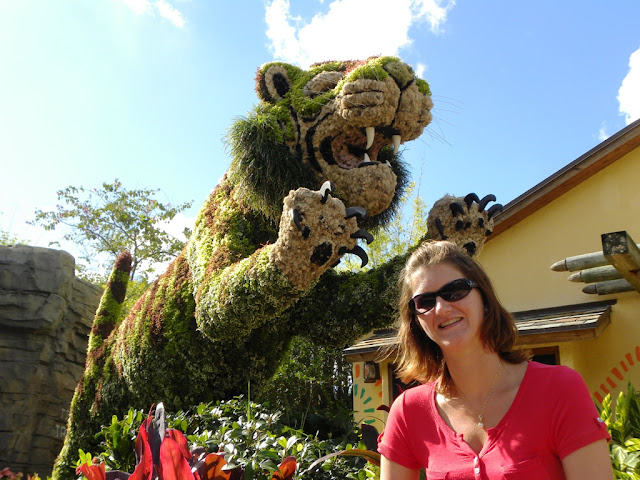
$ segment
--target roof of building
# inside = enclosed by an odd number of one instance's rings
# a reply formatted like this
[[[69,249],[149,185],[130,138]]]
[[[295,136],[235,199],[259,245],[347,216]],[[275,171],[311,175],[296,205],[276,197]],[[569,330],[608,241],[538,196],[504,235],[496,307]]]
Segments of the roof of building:
[[[609,324],[611,320],[611,306],[616,303],[616,299],[604,301],[517,312],[513,313],[519,334],[516,345],[526,347],[538,344],[565,342],[597,337]],[[344,349],[343,353],[349,361],[375,360],[384,349],[396,346],[398,342],[396,329],[376,330],[369,336],[354,345]]]

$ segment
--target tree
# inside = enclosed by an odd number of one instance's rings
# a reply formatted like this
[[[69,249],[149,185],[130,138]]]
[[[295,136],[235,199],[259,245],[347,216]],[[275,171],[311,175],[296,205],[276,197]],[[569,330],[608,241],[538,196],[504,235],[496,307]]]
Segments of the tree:
[[[0,245],[6,246],[17,245],[26,245],[26,242],[8,232],[0,230]]]
[[[169,260],[177,255],[184,246],[184,242],[172,236],[162,229],[162,224],[170,221],[179,213],[191,207],[192,201],[175,206],[162,203],[154,198],[160,189],[126,189],[119,180],[115,179],[112,183],[103,183],[101,189],[70,186],[57,192],[58,204],[55,211],[35,210],[35,220],[28,222],[33,225],[40,225],[50,231],[62,225],[69,228],[62,238],[78,245],[85,253],[79,258],[95,268],[95,259],[106,253],[113,261],[122,251],[129,250],[132,256],[131,279],[138,275],[146,279],[148,274],[153,273],[153,264]],[[86,274],[88,268],[84,265],[79,265],[79,271]],[[185,229],[185,237],[189,234],[189,230]]]
[[[21,245],[25,245],[28,243],[23,239],[13,234],[9,231],[6,231],[0,228],[0,245],[4,246]],[[4,214],[4,212],[0,212],[0,216]]]

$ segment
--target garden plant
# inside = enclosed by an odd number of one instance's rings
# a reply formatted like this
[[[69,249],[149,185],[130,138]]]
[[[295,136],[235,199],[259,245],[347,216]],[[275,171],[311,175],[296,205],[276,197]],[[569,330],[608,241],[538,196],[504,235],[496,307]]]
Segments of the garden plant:
[[[379,455],[360,441],[357,428],[342,439],[323,440],[280,423],[281,413],[269,411],[261,405],[239,397],[228,401],[198,405],[193,412],[166,413],[163,405],[157,405],[147,416],[140,410],[131,409],[121,420],[114,416],[110,424],[103,427],[100,433],[100,451],[94,453],[81,451],[75,472],[84,474],[89,480],[142,480],[288,480],[300,478],[311,479],[362,479],[376,477]]]

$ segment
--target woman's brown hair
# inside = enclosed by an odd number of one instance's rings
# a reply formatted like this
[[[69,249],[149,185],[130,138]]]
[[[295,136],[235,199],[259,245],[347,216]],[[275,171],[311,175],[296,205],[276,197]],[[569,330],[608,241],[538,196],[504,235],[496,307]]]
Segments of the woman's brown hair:
[[[420,245],[409,257],[399,277],[400,296],[399,303],[399,332],[400,350],[396,374],[405,384],[412,381],[427,382],[437,381],[441,393],[451,394],[453,385],[440,347],[427,336],[414,315],[409,309],[408,304],[413,294],[412,287],[412,279],[416,272],[423,268],[443,263],[448,263],[458,270],[466,278],[475,282],[483,300],[484,308],[484,320],[480,328],[480,338],[486,348],[497,353],[506,362],[516,364],[529,359],[528,351],[512,350],[518,333],[512,316],[499,302],[490,280],[480,265],[465,251],[452,242],[444,241],[427,241]]]

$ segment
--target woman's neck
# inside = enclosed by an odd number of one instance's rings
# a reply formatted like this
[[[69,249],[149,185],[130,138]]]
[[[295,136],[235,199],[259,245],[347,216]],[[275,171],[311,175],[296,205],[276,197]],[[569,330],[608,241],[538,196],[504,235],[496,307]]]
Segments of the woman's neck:
[[[452,396],[462,396],[467,399],[472,401],[483,400],[490,388],[495,385],[500,369],[503,369],[502,361],[497,353],[484,350],[479,352],[471,352],[454,356],[444,357],[452,380],[453,386]]]

